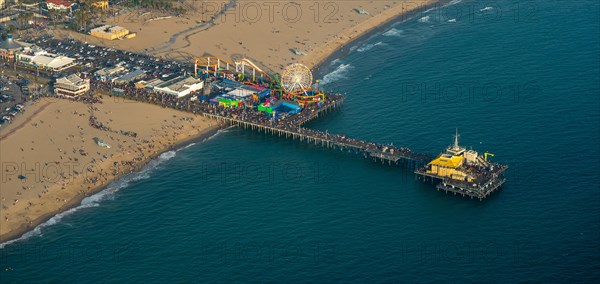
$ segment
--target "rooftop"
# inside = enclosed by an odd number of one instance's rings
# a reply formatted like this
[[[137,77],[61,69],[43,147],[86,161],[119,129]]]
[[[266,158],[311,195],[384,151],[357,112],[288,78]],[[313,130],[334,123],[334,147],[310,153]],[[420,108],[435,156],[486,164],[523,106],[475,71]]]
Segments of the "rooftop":
[[[60,6],[70,7],[76,3],[68,1],[60,0],[46,0],[47,3],[50,3],[55,5]]]
[[[12,51],[21,49],[22,48],[30,46],[31,44],[15,40],[11,37],[13,36],[9,34],[5,40],[0,41],[0,49]]]
[[[27,50],[19,56],[29,59],[33,65],[43,66],[51,68],[58,68],[74,63],[74,59],[69,57],[64,56],[50,53],[40,50]]]
[[[103,76],[105,76],[113,74],[117,72],[123,71],[126,69],[122,66],[113,66],[115,67],[110,67],[104,68],[100,70],[96,71],[96,75]]]
[[[430,164],[449,168],[457,168],[460,164],[464,157],[460,156],[454,156],[447,154],[442,154],[437,158],[431,161]]]
[[[145,75],[145,71],[141,69],[137,69],[135,70],[134,70],[117,78],[120,81],[130,81],[135,79],[139,77],[140,76]]]
[[[189,88],[189,86],[203,82],[202,81],[202,80],[194,78],[190,76],[188,77],[184,76],[180,76],[175,78],[174,78],[156,86],[156,87],[169,89],[173,91],[180,92],[185,90]]]
[[[79,75],[75,74],[72,74],[65,77],[58,78],[56,81],[56,84],[61,84],[77,86],[82,86],[86,84],[87,82],[86,80],[82,79]]]

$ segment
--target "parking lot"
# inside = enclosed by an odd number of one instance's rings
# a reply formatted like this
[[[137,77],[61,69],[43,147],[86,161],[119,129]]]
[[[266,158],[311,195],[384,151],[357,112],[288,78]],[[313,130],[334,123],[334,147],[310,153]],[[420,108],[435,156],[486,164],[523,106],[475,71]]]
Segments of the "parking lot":
[[[17,115],[25,110],[25,102],[27,101],[36,99],[44,93],[48,93],[48,86],[39,84],[31,81],[32,77],[30,76],[20,74],[13,71],[0,68],[1,72],[0,77],[0,125],[11,122]]]
[[[24,96],[20,86],[21,81],[17,85],[17,81],[7,76],[3,75],[0,78],[0,125],[11,121],[20,112],[24,110],[24,105],[22,104]]]
[[[34,99],[39,95],[50,91],[47,82],[72,73],[82,73],[90,76],[98,69],[120,65],[130,70],[141,69],[145,71],[147,76],[167,80],[182,75],[186,72],[191,75],[193,71],[193,58],[189,57],[182,61],[175,61],[170,58],[159,58],[140,53],[118,50],[77,41],[72,39],[57,40],[47,36],[27,41],[42,48],[48,52],[75,58],[79,65],[59,74],[51,74],[20,68],[15,69],[5,64],[0,67],[3,71],[0,75],[0,124],[9,123],[21,112],[26,110],[21,106],[26,100]]]
[[[186,62],[178,62],[168,58],[159,58],[137,53],[127,51],[117,50],[113,48],[98,46],[70,39],[58,40],[47,37],[43,37],[29,42],[41,47],[49,52],[59,54],[76,59],[80,67],[74,68],[60,74],[45,74],[50,77],[55,78],[76,72],[92,73],[98,69],[120,65],[130,70],[141,69],[145,71],[148,75],[166,80],[181,75],[186,71],[191,75],[193,72],[193,57],[185,58]]]

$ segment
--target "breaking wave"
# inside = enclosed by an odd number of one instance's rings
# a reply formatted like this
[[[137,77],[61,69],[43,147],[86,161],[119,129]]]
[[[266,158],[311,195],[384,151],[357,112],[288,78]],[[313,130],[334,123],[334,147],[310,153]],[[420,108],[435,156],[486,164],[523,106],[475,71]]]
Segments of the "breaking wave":
[[[345,78],[346,73],[353,68],[350,64],[341,64],[333,71],[325,75],[321,81],[320,82],[322,85],[330,83]]]
[[[453,0],[447,3],[442,6],[441,7],[443,8],[457,4],[463,1],[461,0]],[[434,7],[428,9],[423,12],[423,14],[427,13],[431,11],[438,10],[436,9],[441,8],[435,4]]]
[[[376,42],[378,43],[371,44],[367,44],[357,49],[357,52],[363,52],[368,51],[372,49],[377,46],[381,45],[385,45],[384,44],[383,42]]]
[[[150,162],[138,172],[127,175],[111,183],[103,190],[90,196],[84,198],[79,205],[66,211],[59,213],[55,215],[45,222],[37,226],[30,231],[26,232],[21,237],[0,244],[0,249],[1,249],[13,243],[28,239],[34,236],[43,236],[42,232],[44,228],[52,226],[61,222],[66,217],[80,210],[100,206],[100,202],[114,197],[115,193],[128,186],[133,182],[149,178],[152,171],[158,166],[164,162],[169,160],[176,156],[176,151],[166,151]]]
[[[442,7],[446,7],[457,4],[463,1],[461,0],[453,0],[448,3],[442,6]]]
[[[425,16],[421,18],[418,20],[418,22],[425,23],[429,22],[430,16]]]
[[[393,28],[383,33],[382,35],[388,37],[400,37],[402,36],[404,32],[403,30],[400,30]]]
[[[149,173],[159,165],[164,162],[176,156],[176,151],[169,151],[164,153],[163,153],[156,159],[152,161],[140,171],[120,178],[120,179],[111,183],[103,190],[85,198],[81,201],[80,205],[63,212],[57,214],[45,222],[37,226],[32,230],[27,232],[20,237],[0,244],[0,249],[4,248],[5,246],[15,242],[27,239],[34,236],[41,236],[43,228],[52,226],[60,222],[63,218],[83,209],[87,208],[98,207],[101,201],[111,198],[121,189],[126,187],[131,183],[140,180],[146,179],[150,177]]]

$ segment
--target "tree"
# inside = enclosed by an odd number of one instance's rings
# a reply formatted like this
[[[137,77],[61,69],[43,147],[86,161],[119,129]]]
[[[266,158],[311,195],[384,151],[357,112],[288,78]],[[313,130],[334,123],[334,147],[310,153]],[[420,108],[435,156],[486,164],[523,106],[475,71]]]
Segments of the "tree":
[[[87,24],[90,19],[91,9],[91,5],[82,5],[77,10],[75,14],[75,20],[77,24],[79,30],[86,30],[87,28]]]
[[[60,14],[59,12],[53,9],[49,9],[48,12],[49,17],[52,22],[53,27],[57,26],[56,25],[56,21]]]

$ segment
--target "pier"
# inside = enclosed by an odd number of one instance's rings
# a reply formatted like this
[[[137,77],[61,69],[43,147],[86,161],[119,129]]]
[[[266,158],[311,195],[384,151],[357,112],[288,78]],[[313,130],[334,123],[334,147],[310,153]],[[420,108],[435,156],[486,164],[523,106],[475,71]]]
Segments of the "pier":
[[[403,161],[410,162],[416,167],[425,163],[434,156],[416,153],[404,147],[396,147],[392,148],[389,146],[346,137],[335,134],[330,134],[322,131],[314,130],[302,127],[301,125],[318,117],[324,113],[335,109],[341,106],[341,102],[316,111],[311,115],[296,121],[297,128],[293,129],[274,126],[270,126],[247,121],[208,113],[200,113],[204,116],[213,119],[226,126],[234,126],[276,136],[299,141],[327,148],[350,152],[361,155],[366,158],[381,162],[383,164],[394,165],[398,165]]]
[[[114,96],[141,101],[188,112],[215,120],[222,127],[233,126],[329,149],[333,149],[389,166],[402,166],[414,171],[416,179],[426,181],[438,182],[436,189],[481,200],[496,190],[505,182],[502,173],[507,167],[477,159],[484,159],[475,152],[467,151],[463,148],[456,158],[460,163],[450,163],[451,167],[434,173],[429,167],[440,158],[429,154],[417,153],[406,147],[383,144],[307,128],[306,124],[342,107],[346,98],[341,94],[326,92],[316,88],[303,88],[311,85],[312,75],[305,66],[294,64],[284,70],[280,83],[271,78],[248,60],[227,64],[223,70],[221,61],[205,58],[206,62],[196,61],[195,72],[205,77],[205,87],[197,94],[205,98],[186,96],[179,97],[146,87],[140,88],[133,84],[118,85],[97,80],[92,81],[93,89]],[[234,93],[242,89],[254,93],[240,98]],[[287,104],[288,110],[274,110],[282,104],[272,104],[271,100]],[[252,77],[252,81],[242,81],[245,76]],[[225,72],[233,66],[237,67],[235,71]],[[120,92],[112,92],[116,86]],[[263,93],[271,97],[262,97]],[[444,163],[440,167],[448,167]],[[496,170],[490,170],[491,165]]]
[[[424,167],[436,157],[429,154],[415,152],[406,147],[395,146],[371,142],[364,140],[307,128],[303,126],[309,122],[324,116],[328,113],[339,109],[343,106],[345,97],[338,94],[328,94],[326,99],[322,105],[306,107],[301,113],[284,117],[276,120],[271,119],[251,108],[227,108],[209,104],[205,102],[174,98],[168,95],[153,93],[141,95],[137,93],[126,91],[119,96],[193,113],[215,120],[218,124],[224,127],[234,126],[256,132],[294,140],[316,146],[350,153],[357,157],[371,160],[376,163],[392,166],[400,166],[414,170],[416,180],[436,183],[436,189],[462,196],[482,200],[501,187],[505,181],[501,174],[507,169],[507,166],[491,163],[496,168],[492,171],[484,170],[478,173],[478,180],[474,183],[429,174],[424,171]],[[109,93],[110,88],[103,88],[98,84],[98,89]]]

